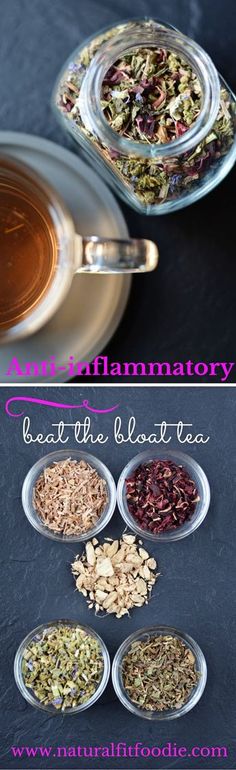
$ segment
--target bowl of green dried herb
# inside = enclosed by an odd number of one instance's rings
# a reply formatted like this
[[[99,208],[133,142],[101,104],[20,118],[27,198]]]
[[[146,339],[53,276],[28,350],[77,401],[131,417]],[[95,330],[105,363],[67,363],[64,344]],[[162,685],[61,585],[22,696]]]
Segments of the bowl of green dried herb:
[[[119,648],[114,659],[112,669],[112,680],[116,694],[124,707],[136,715],[151,720],[171,720],[184,715],[197,704],[203,693],[207,678],[207,667],[204,655],[198,644],[189,635],[171,627],[158,625],[139,630],[128,637]]]
[[[14,664],[14,674],[16,683],[22,695],[30,705],[53,714],[69,714],[81,712],[94,704],[105,690],[110,675],[110,660],[108,651],[105,644],[99,635],[91,628],[70,620],[57,620],[39,626],[29,633],[21,643],[16,654]]]
[[[26,516],[33,527],[40,533],[52,539],[64,542],[82,542],[95,536],[106,526],[113,514],[116,503],[116,486],[112,475],[106,465],[98,458],[89,453],[76,449],[55,451],[39,459],[31,468],[27,474],[22,487],[22,503]]]
[[[138,454],[126,465],[120,476],[117,487],[117,504],[122,517],[128,527],[141,537],[154,541],[163,542],[179,540],[193,533],[200,525],[206,517],[210,503],[210,489],[208,480],[205,473],[201,467],[195,460],[185,453],[173,450],[166,451],[159,447]]]

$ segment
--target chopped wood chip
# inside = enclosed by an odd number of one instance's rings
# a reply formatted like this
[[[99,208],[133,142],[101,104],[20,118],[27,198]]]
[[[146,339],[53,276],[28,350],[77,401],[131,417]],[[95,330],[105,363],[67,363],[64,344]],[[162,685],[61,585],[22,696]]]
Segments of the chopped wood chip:
[[[82,460],[78,462],[69,458],[63,461],[55,462],[50,466],[46,467],[37,480],[33,492],[33,504],[36,511],[43,522],[49,529],[64,535],[81,535],[93,528],[97,523],[105,509],[108,499],[107,483],[91,465]],[[96,538],[90,545],[92,550],[97,542]]]

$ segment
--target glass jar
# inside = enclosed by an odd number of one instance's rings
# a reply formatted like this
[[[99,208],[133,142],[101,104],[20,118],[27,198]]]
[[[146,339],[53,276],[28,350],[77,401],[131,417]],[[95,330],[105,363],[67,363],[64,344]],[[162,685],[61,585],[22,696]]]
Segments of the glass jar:
[[[65,128],[97,166],[100,173],[122,198],[139,212],[149,214],[162,214],[179,209],[196,201],[215,187],[226,175],[233,166],[236,155],[235,108],[235,97],[229,87],[219,75],[210,57],[198,44],[174,28],[154,20],[125,21],[118,26],[109,28],[88,40],[74,52],[63,68],[55,87],[53,95],[53,105]],[[113,128],[104,114],[104,101],[100,96],[107,73],[116,73],[116,64],[132,53],[144,50],[161,50],[165,59],[167,51],[174,58],[171,63],[181,60],[195,76],[199,93],[199,107],[196,118],[186,126],[180,119],[184,100],[189,98],[188,83],[185,90],[183,81],[178,101],[171,107],[175,128],[174,137],[167,141],[165,136],[151,141],[142,128],[140,142]],[[184,77],[184,73],[173,72],[173,81]],[[116,99],[120,84],[118,76],[117,86],[112,93]],[[158,106],[154,118],[158,126]],[[137,96],[132,95],[132,104]],[[114,86],[117,80],[114,74]]]

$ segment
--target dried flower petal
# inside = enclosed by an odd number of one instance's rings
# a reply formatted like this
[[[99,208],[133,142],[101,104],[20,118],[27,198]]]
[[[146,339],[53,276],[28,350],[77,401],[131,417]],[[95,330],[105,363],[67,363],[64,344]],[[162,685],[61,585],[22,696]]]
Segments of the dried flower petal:
[[[193,516],[198,500],[200,500],[196,486],[186,469],[170,460],[154,460],[138,466],[130,477],[126,478],[126,495],[129,512],[143,530],[148,530],[156,535],[180,527]],[[150,568],[150,559],[146,564]]]

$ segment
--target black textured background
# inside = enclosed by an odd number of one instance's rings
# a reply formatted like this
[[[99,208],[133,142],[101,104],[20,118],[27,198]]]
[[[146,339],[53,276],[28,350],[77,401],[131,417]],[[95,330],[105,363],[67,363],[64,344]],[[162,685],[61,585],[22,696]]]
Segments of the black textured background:
[[[166,217],[147,217],[139,215],[121,203],[132,235],[150,238],[158,242],[161,256],[159,268],[155,275],[135,277],[128,309],[117,333],[105,351],[112,361],[143,360],[192,361],[235,361],[235,325],[236,315],[235,294],[236,272],[235,247],[235,172],[232,172],[219,188],[194,206]],[[99,28],[130,16],[151,14],[167,20],[198,41],[209,52],[218,68],[231,85],[235,88],[235,0],[135,0],[134,4],[125,0],[41,0],[0,0],[0,128],[39,134],[70,147],[70,142],[59,127],[49,108],[50,97],[55,78],[63,63],[75,46]]]
[[[0,491],[1,507],[1,680],[1,768],[94,768],[117,768],[125,770],[155,768],[236,768],[235,737],[236,676],[235,671],[236,600],[235,595],[235,481],[236,475],[235,388],[68,388],[32,388],[26,393],[20,388],[0,388],[0,433],[1,455]],[[85,600],[75,591],[69,565],[79,548],[50,541],[33,530],[23,512],[20,500],[21,484],[31,465],[54,447],[24,444],[22,437],[22,419],[9,418],[4,412],[5,399],[17,394],[77,404],[87,397],[92,406],[101,409],[119,403],[119,413],[125,421],[134,413],[139,432],[152,432],[154,422],[182,420],[193,424],[193,431],[211,435],[208,444],[190,447],[186,449],[203,467],[211,484],[212,500],[207,518],[195,534],[177,543],[148,547],[157,557],[162,576],[156,585],[150,605],[133,612],[130,618],[118,620],[111,617],[100,619],[88,610]],[[122,707],[110,685],[98,703],[80,716],[52,717],[29,706],[20,695],[13,681],[13,660],[16,649],[22,638],[39,623],[62,617],[67,617],[90,623],[103,637],[112,656],[123,639],[134,630],[154,622],[175,625],[191,634],[204,650],[208,665],[208,684],[198,705],[185,717],[157,726],[133,716]],[[107,745],[111,740],[132,743],[138,740],[147,745],[162,745],[167,741],[176,742],[178,746],[227,746],[229,754],[228,759],[95,760],[55,759],[11,759],[10,746],[48,746]],[[39,431],[50,433],[51,423],[63,419],[68,422],[83,418],[80,410],[66,411],[49,407],[19,404],[12,407],[14,411],[22,409],[31,417],[33,435]],[[126,462],[138,452],[138,447],[125,444],[119,447],[111,440],[107,445],[93,447],[92,451],[108,464],[116,480]],[[114,416],[92,416],[93,427],[111,433]],[[116,537],[122,533],[123,523],[117,511],[105,534]],[[177,442],[173,440],[169,446],[176,448]],[[76,446],[72,440],[67,446]]]

